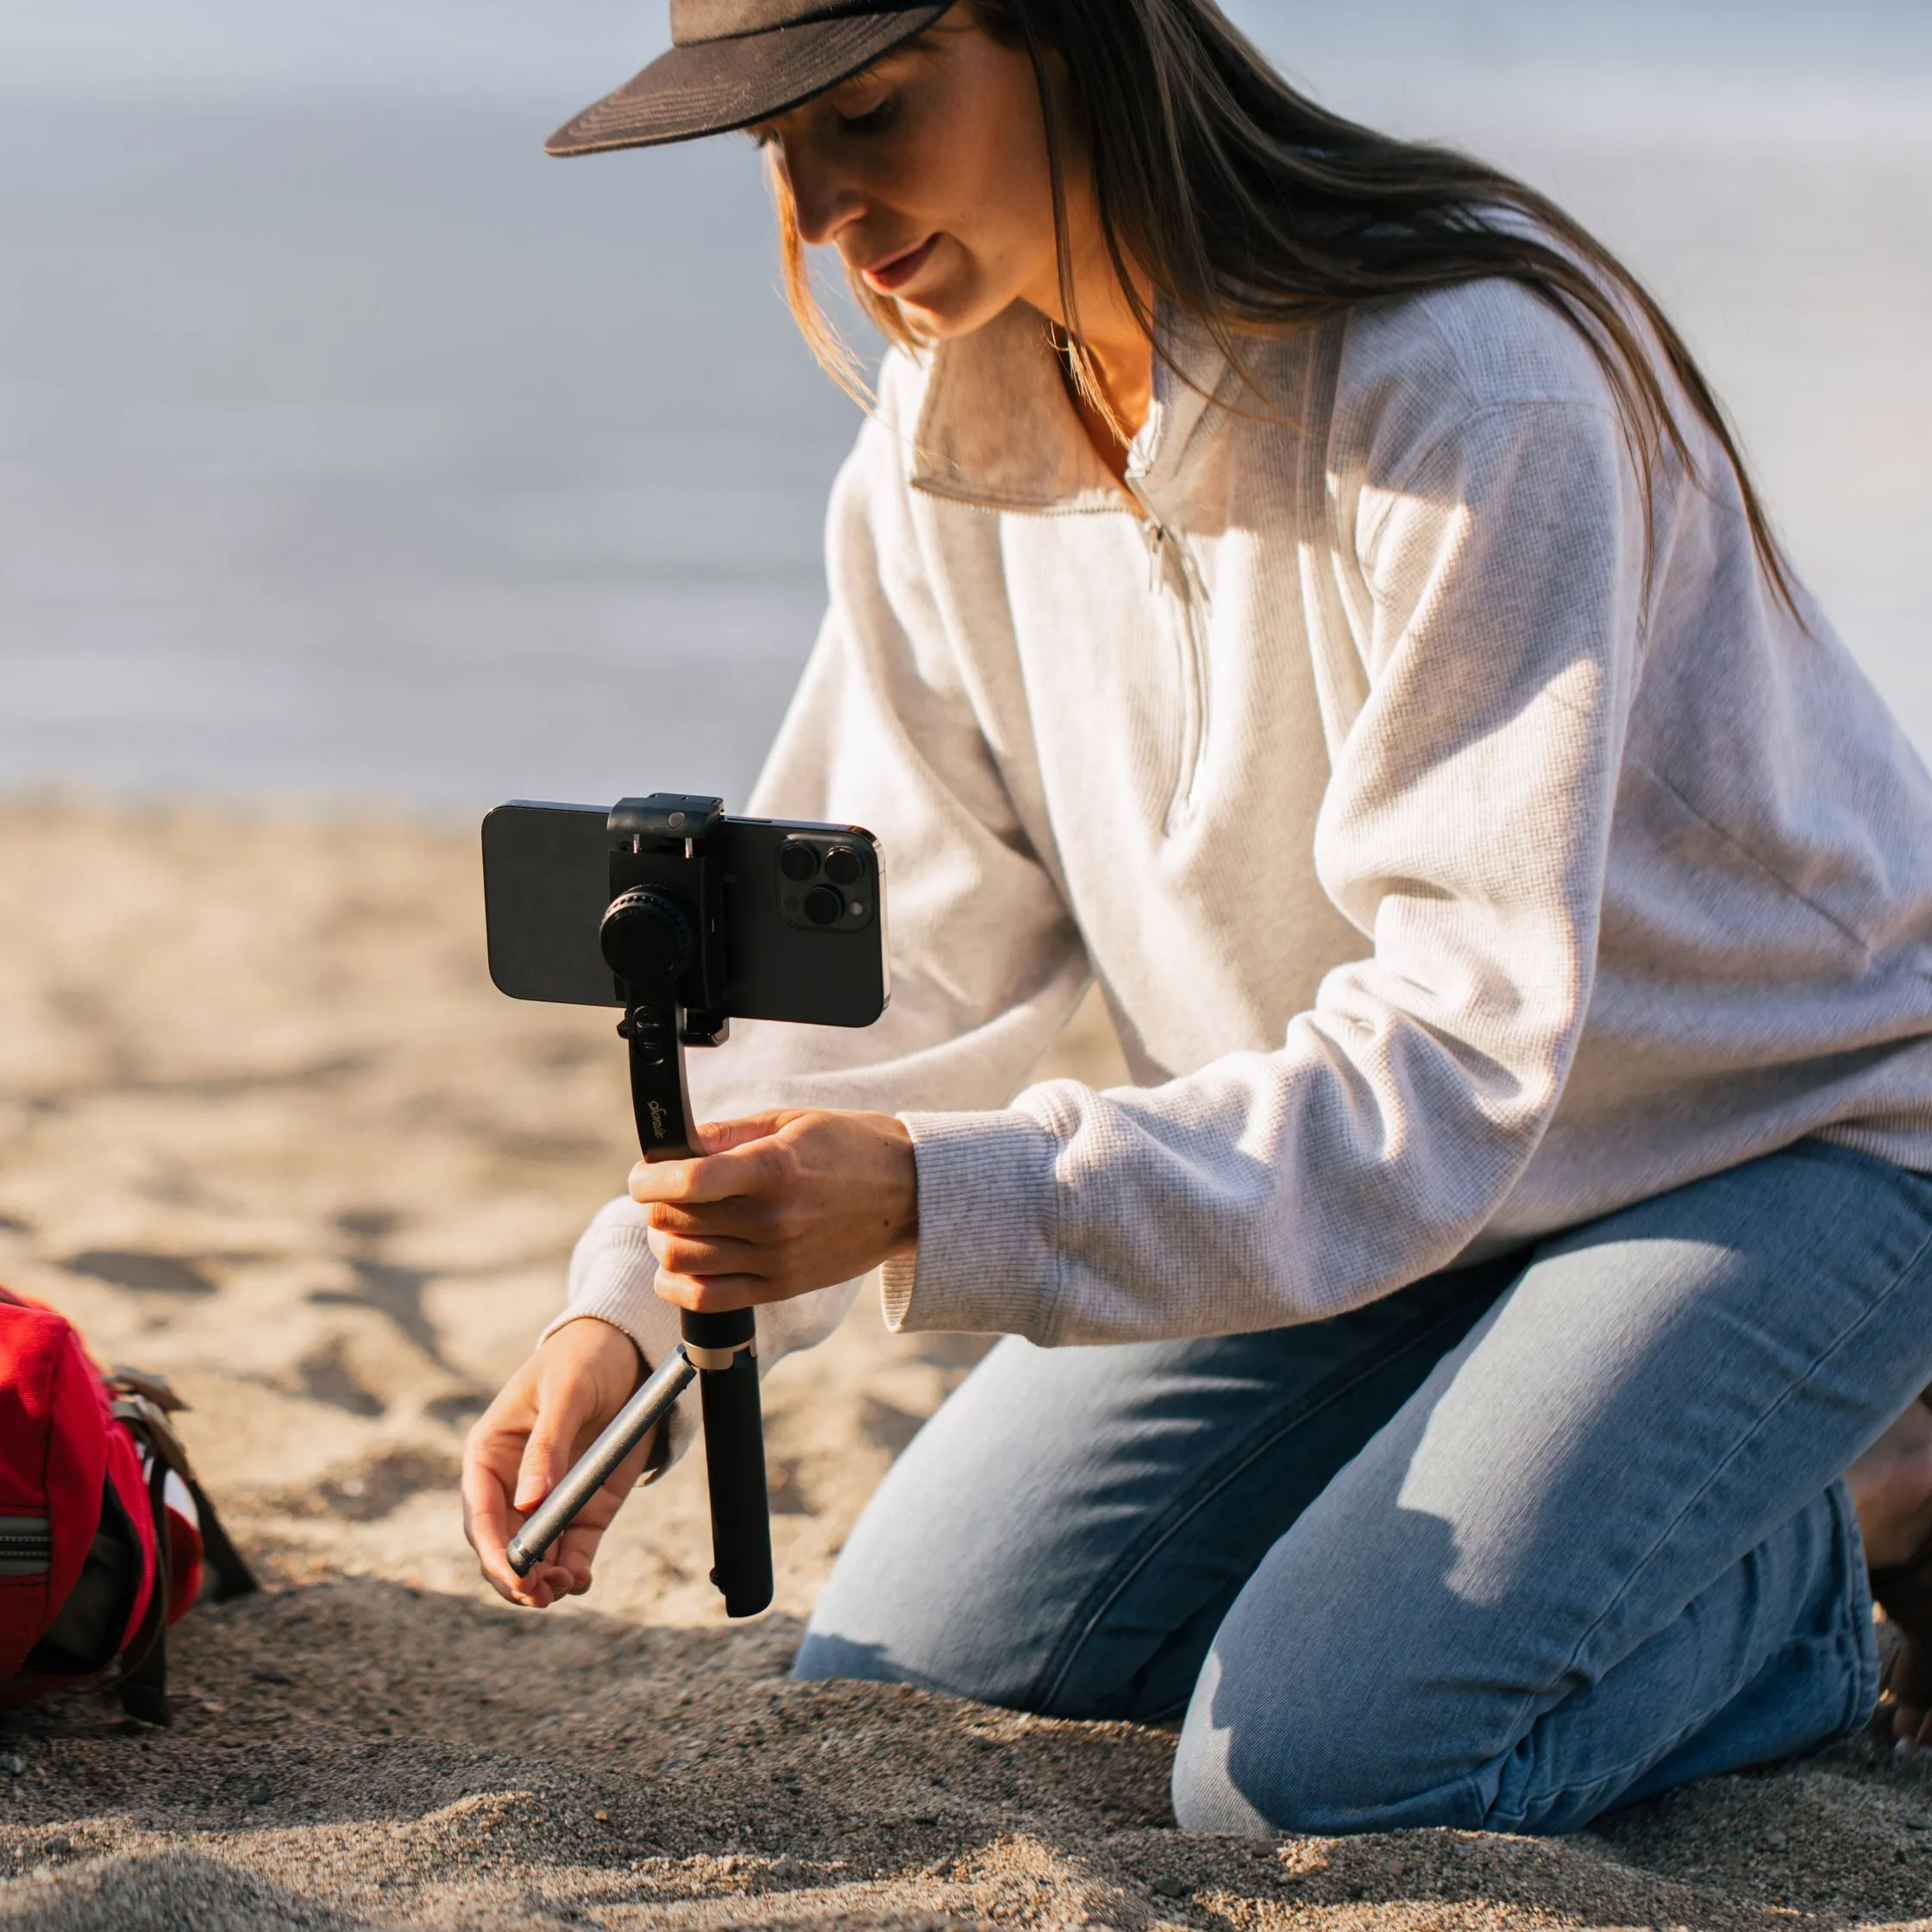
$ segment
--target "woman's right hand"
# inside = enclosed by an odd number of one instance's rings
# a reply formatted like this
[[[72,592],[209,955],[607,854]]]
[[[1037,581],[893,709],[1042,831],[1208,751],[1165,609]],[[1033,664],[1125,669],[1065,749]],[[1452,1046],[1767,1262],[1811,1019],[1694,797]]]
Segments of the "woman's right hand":
[[[518,1369],[469,1433],[465,1449],[462,1480],[465,1532],[486,1579],[505,1599],[524,1607],[543,1609],[563,1596],[584,1594],[591,1585],[593,1557],[607,1527],[646,1466],[656,1435],[654,1430],[603,1486],[527,1577],[518,1578],[507,1561],[506,1543],[639,1386],[644,1371],[638,1350],[625,1333],[597,1317],[583,1316],[558,1329]]]

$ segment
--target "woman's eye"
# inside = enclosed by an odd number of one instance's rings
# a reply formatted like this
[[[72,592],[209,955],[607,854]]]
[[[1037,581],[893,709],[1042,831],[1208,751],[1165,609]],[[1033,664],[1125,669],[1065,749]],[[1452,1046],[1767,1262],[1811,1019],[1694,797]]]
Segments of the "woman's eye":
[[[898,104],[895,97],[888,96],[875,105],[861,112],[840,112],[838,117],[841,128],[844,132],[862,135],[880,132],[890,124],[896,113]]]

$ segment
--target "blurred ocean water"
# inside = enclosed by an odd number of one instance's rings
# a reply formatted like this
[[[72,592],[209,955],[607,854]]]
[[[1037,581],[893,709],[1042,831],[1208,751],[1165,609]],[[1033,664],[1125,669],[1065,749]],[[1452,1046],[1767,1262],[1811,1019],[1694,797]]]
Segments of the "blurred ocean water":
[[[597,799],[668,785],[744,794],[819,621],[823,499],[857,417],[811,366],[781,310],[756,159],[742,140],[566,165],[543,159],[542,135],[662,45],[662,8],[635,0],[12,0],[0,14],[0,789],[52,784],[406,800],[462,812],[509,794]],[[1229,9],[1298,78],[1344,112],[1481,151],[1550,189],[1625,254],[1684,324],[1733,411],[1794,554],[1923,750],[1932,744],[1932,6],[1913,0],[1628,0],[1615,7],[1509,0],[1364,0],[1346,10],[1252,0]]]

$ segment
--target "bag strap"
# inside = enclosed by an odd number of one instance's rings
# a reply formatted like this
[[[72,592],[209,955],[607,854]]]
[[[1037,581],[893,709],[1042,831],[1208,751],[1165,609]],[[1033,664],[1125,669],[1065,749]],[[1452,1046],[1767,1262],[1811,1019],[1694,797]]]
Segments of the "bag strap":
[[[171,1578],[171,1552],[166,1521],[165,1489],[170,1465],[158,1454],[152,1458],[148,1479],[148,1496],[153,1521],[155,1559],[148,1599],[140,1626],[122,1656],[117,1687],[121,1704],[129,1716],[161,1728],[172,1724],[172,1711],[166,1695],[166,1622]]]
[[[183,1406],[165,1384],[118,1370],[110,1386],[118,1391],[110,1406],[112,1417],[124,1423],[149,1452],[148,1496],[156,1562],[149,1596],[140,1626],[122,1657],[117,1689],[122,1707],[131,1717],[164,1728],[172,1722],[166,1693],[166,1617],[172,1590],[172,1551],[166,1521],[166,1486],[171,1472],[180,1479],[195,1504],[204,1559],[216,1580],[215,1597],[217,1603],[260,1590],[260,1583],[225,1530],[213,1505],[195,1477],[185,1450],[164,1408]]]
[[[114,1386],[123,1390],[110,1405],[113,1416],[129,1424],[149,1446],[158,1470],[163,1466],[178,1476],[193,1500],[199,1521],[204,1556],[216,1578],[215,1601],[222,1602],[260,1590],[260,1583],[223,1527],[213,1504],[194,1475],[185,1449],[159,1400],[145,1390],[131,1388],[129,1371],[116,1370]],[[157,1513],[158,1531],[166,1527],[163,1518]]]

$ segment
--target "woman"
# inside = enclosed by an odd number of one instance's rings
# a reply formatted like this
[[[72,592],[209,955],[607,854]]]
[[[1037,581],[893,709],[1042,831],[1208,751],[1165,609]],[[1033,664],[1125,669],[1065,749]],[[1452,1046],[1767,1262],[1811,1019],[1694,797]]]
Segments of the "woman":
[[[1599,246],[1540,198],[1471,161],[1375,136],[1294,95],[1205,0],[975,0],[954,7],[673,0],[674,52],[554,139],[565,154],[753,126],[772,163],[794,304],[824,356],[842,368],[800,267],[802,244],[834,247],[896,348],[830,512],[831,616],[761,785],[756,810],[871,825],[893,862],[894,1007],[869,1034],[750,1030],[712,1066],[706,1157],[640,1170],[579,1245],[566,1313],[474,1432],[465,1479],[472,1542],[503,1594],[536,1607],[581,1589],[632,1469],[527,1583],[505,1567],[505,1537],[675,1335],[675,1308],[759,1307],[763,1360],[823,1336],[875,1266],[894,1325],[1009,1334],[896,1465],[847,1546],[798,1656],[799,1675],[886,1677],[1063,1716],[1184,1718],[1174,1798],[1189,1828],[1348,1831],[1433,1825],[1556,1832],[1678,1781],[1799,1751],[1866,1719],[1879,1693],[1867,1566],[1909,1608],[1931,1526],[1932,1071],[1932,784],[1782,559],[1711,397],[1668,323]],[[1103,988],[1138,1084],[1107,1095],[1053,1082],[1010,1097],[1093,978]]]

